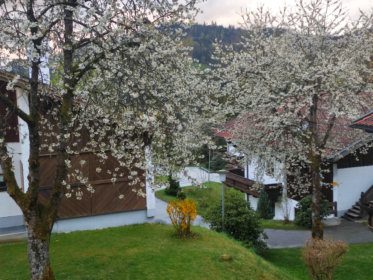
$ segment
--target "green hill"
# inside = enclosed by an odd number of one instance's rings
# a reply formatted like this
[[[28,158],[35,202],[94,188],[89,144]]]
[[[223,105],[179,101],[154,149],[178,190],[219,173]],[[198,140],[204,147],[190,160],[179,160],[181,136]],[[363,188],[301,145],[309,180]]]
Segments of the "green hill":
[[[221,234],[200,228],[193,228],[198,237],[190,240],[178,240],[173,235],[173,228],[169,226],[156,224],[139,225],[93,231],[85,231],[66,234],[57,234],[52,236],[52,264],[57,279],[114,279],[158,279],[167,280],[176,279],[180,280],[191,279],[195,280],[204,279],[253,279],[270,280],[289,279],[284,273],[236,242]],[[25,242],[0,245],[0,279],[28,279]],[[220,261],[221,254],[228,254],[234,258],[230,261]]]

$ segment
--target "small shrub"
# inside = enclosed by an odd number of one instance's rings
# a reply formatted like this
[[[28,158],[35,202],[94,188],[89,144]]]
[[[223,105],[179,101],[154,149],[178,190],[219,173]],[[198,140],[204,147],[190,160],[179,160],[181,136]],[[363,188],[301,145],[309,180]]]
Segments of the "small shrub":
[[[227,191],[225,197],[225,201],[224,230],[222,226],[222,213],[221,202],[219,201],[212,205],[211,206],[206,215],[206,219],[210,224],[211,229],[221,232],[223,231],[235,239],[244,243],[246,246],[253,247],[256,252],[261,254],[265,253],[267,248],[266,243],[262,240],[265,236],[261,227],[259,218],[256,212],[252,210],[241,194],[239,193]]]
[[[273,219],[274,215],[274,211],[271,205],[271,202],[268,195],[266,191],[262,188],[258,201],[257,210],[257,212],[262,219]]]
[[[167,212],[170,218],[172,223],[176,230],[177,236],[180,238],[186,238],[191,236],[191,230],[190,230],[192,222],[194,221],[197,215],[196,205],[194,201],[189,199],[183,200],[174,200],[169,202],[167,206]]]
[[[331,280],[333,276],[334,271],[340,262],[343,256],[347,251],[348,247],[346,243],[342,241],[323,240],[317,239],[310,239],[303,250],[303,258],[308,269],[311,277],[314,280]]]
[[[177,198],[180,200],[185,200],[187,196],[186,197],[185,191],[184,193],[181,189],[177,194]]]
[[[311,209],[312,201],[312,197],[310,196],[306,196],[297,204],[297,208],[296,210],[294,223],[297,225],[309,228],[312,228],[312,207]],[[329,208],[329,203],[325,198],[322,202],[321,213],[321,218],[325,218],[328,214],[330,209]]]
[[[212,157],[210,165],[210,169],[213,171],[218,171],[224,169],[225,169],[227,163],[226,160],[224,160],[220,154],[217,154]]]
[[[172,175],[169,175],[168,178],[168,182],[169,186],[165,189],[165,192],[167,195],[174,196],[176,197],[179,191],[181,190],[180,185],[178,181],[172,178]]]

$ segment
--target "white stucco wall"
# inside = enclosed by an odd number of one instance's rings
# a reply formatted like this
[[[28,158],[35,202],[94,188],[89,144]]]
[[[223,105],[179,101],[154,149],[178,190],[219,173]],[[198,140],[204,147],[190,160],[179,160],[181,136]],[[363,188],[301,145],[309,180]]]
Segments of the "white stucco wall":
[[[251,195],[247,195],[248,200],[250,204],[250,207],[254,210],[256,211],[257,210],[258,198],[254,197]]]
[[[14,201],[8,194],[7,192],[0,192],[0,218],[5,217],[22,215],[22,213],[20,209]]]
[[[289,221],[293,221],[295,218],[295,210],[296,206],[298,203],[298,201],[288,198],[287,201],[285,200],[275,203],[275,215],[273,219],[276,220],[284,220],[287,213]]]
[[[155,214],[156,209],[155,208],[155,203],[156,203],[155,199],[154,178],[154,167],[152,159],[152,150],[150,145],[147,145],[145,148],[146,171],[145,179],[146,181],[146,198],[147,216],[152,218]]]
[[[60,220],[55,223],[53,227],[53,232],[59,233],[86,230],[92,230],[113,227],[135,224],[139,224],[144,223],[149,221],[146,210],[142,210],[140,211],[134,211],[118,213],[102,215],[86,217],[69,219]]]
[[[12,157],[14,171],[17,183],[21,189],[27,190],[28,184],[27,178],[28,174],[29,141],[28,134],[28,128],[25,122],[24,122],[18,117],[20,142],[8,143],[7,146],[8,152]],[[23,223],[22,214],[21,210],[9,195],[5,192],[0,192],[0,227],[10,227],[20,225]],[[19,88],[16,89],[17,103],[18,107],[25,111],[25,112],[29,114],[28,99],[23,90]]]
[[[289,219],[292,222],[295,218],[295,208],[298,202],[294,200],[289,198],[288,200],[287,198],[287,204],[288,210],[286,210],[286,202],[282,201],[275,203],[275,214],[273,219],[276,220],[284,220],[285,218],[286,211],[288,211]],[[247,199],[249,200],[251,208],[256,211],[257,209],[258,201],[259,199],[251,195],[247,195]]]
[[[22,171],[23,173],[19,180],[23,179],[22,186],[24,187],[24,191],[28,189],[28,179],[27,179],[29,171],[28,166],[28,162],[30,150],[29,133],[28,127],[26,123],[22,119],[18,118],[19,123],[20,145],[20,159],[19,165],[22,166]],[[28,97],[26,93],[21,89],[17,88],[16,93],[17,91],[17,103],[18,107],[24,111],[25,113],[29,113],[29,106]]]
[[[229,155],[239,157],[243,155],[243,154],[238,151],[234,146],[232,143],[228,143],[230,144],[227,144],[227,152]]]
[[[373,166],[369,166],[348,168],[338,169],[335,164],[334,169],[334,176],[333,180],[338,184],[333,190],[334,201],[337,201],[338,215],[341,215],[355,204],[360,198],[361,192],[367,191],[373,184]]]
[[[194,185],[202,184],[202,183],[210,181],[213,182],[221,182],[222,178],[219,173],[210,173],[206,170],[203,169],[199,167],[187,167],[176,176],[179,178],[180,186],[183,187]]]
[[[281,163],[277,162],[276,162],[275,166],[274,171],[275,176],[271,176],[267,174],[260,174],[259,170],[258,169],[258,161],[254,159],[249,162],[247,162],[244,169],[245,173],[245,177],[251,180],[257,181],[263,184],[273,184],[282,183],[283,181],[281,174],[282,174],[282,169],[283,167]]]

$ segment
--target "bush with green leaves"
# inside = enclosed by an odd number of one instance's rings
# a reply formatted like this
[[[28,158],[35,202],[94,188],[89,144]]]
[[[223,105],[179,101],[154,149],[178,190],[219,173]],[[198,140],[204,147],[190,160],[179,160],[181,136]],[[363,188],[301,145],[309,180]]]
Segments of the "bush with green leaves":
[[[308,228],[312,228],[312,197],[309,195],[300,200],[296,207],[294,224]],[[322,200],[321,211],[321,218],[325,218],[329,214],[330,210],[329,202],[325,199]]]
[[[266,191],[262,187],[258,201],[257,208],[257,212],[261,219],[273,219],[274,215],[274,210],[272,206],[271,205],[271,201]]]
[[[205,218],[210,224],[210,228],[219,232],[224,232],[235,239],[244,243],[246,246],[253,247],[256,252],[260,254],[265,253],[267,246],[263,239],[266,238],[262,228],[260,226],[260,221],[259,217],[255,211],[251,209],[249,203],[244,198],[242,194],[231,191],[228,189],[225,194],[224,209],[225,207],[224,224],[224,229],[222,222],[222,208],[221,201],[217,202],[211,206]]]
[[[211,170],[213,171],[217,171],[225,169],[227,162],[227,161],[223,159],[222,155],[221,155],[217,153],[216,155],[215,153],[211,160],[210,167]]]
[[[181,190],[179,190],[179,192],[177,194],[177,199],[181,200],[185,200],[187,198],[186,193]]]
[[[172,175],[169,175],[168,178],[168,182],[169,186],[165,189],[165,192],[167,195],[174,196],[176,197],[180,191],[181,190],[179,182],[177,180],[173,179]]]

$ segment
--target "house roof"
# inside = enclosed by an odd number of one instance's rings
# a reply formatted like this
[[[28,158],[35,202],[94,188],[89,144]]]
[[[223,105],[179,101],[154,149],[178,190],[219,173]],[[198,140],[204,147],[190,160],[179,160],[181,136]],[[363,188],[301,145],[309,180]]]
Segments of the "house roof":
[[[344,157],[369,142],[373,141],[373,137],[353,128],[357,127],[353,125],[351,126],[353,119],[345,116],[338,117],[330,134],[331,139],[333,139],[333,145],[328,145],[325,152],[327,160],[335,161]],[[264,124],[257,120],[259,119],[252,113],[245,113],[228,122],[221,128],[215,130],[215,135],[225,138],[226,140],[233,141],[240,139],[240,134],[241,126],[246,126],[246,132],[252,130],[255,136],[255,131],[263,129]],[[329,110],[328,101],[325,105],[321,105],[318,112],[318,129],[324,134],[328,128],[328,120],[331,116]],[[369,129],[373,132],[373,110],[371,112],[353,123],[357,122],[361,125],[369,125]],[[367,112],[373,105],[373,97],[370,93],[366,93],[362,96],[366,96],[367,103],[358,110],[362,113]],[[276,112],[281,114],[281,109]],[[306,114],[306,112],[301,112],[301,114]]]
[[[17,74],[16,74],[9,72],[1,70],[0,71],[0,79],[1,81],[5,81],[7,82],[13,80]],[[20,76],[21,77],[17,80],[17,84],[16,85],[21,88],[26,88],[29,84],[29,80],[25,78]]]
[[[354,128],[362,129],[370,133],[373,133],[373,109],[372,111],[355,121],[353,123],[350,127]]]

